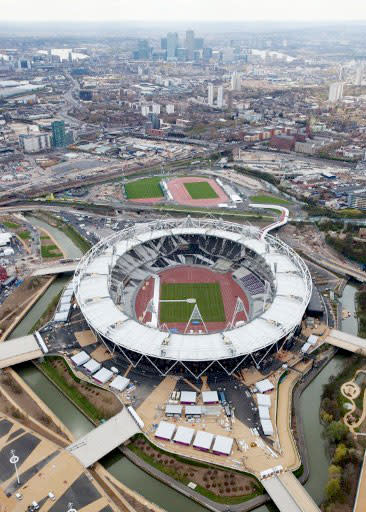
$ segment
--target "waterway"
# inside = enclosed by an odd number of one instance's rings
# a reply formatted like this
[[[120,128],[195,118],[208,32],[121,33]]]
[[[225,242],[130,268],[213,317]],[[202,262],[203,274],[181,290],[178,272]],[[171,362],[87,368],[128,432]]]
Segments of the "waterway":
[[[337,373],[341,366],[345,356],[337,355],[330,362],[312,382],[303,393],[300,404],[304,426],[304,431],[308,450],[310,467],[310,477],[305,487],[318,504],[322,501],[329,463],[325,442],[321,436],[322,427],[319,421],[319,409],[322,386],[329,381],[330,376]],[[120,454],[112,454],[103,460],[104,466],[119,480],[168,511],[181,512],[203,512],[207,509],[193,502],[145,473]],[[61,420],[77,438],[91,430],[93,426],[85,416],[67,399],[31,364],[25,364],[18,367],[19,374]],[[61,277],[56,279],[44,295],[28,313],[12,334],[12,337],[26,334],[46,309],[50,301],[61,290],[68,278]],[[342,302],[343,308],[351,312],[352,316],[342,322],[342,329],[353,334],[357,334],[357,321],[353,316],[355,308],[354,301],[356,287],[347,284],[343,293]],[[66,251],[68,257],[79,257],[81,252],[68,237],[63,241],[64,234],[57,229],[37,219],[31,218],[31,222],[48,230]],[[255,512],[269,512],[269,507],[264,506],[256,508]]]

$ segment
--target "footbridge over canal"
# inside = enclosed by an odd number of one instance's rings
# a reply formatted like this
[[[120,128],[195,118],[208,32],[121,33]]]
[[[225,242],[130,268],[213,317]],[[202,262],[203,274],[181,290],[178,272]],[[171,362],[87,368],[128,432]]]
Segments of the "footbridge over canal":
[[[107,421],[101,424],[90,432],[69,446],[67,450],[73,455],[87,468],[92,465],[136,434],[141,432],[144,424],[133,408],[131,406],[122,408],[122,411]]]
[[[320,512],[320,509],[295,476],[289,471],[283,472],[281,467],[278,467],[262,472],[265,476],[260,481],[280,512]]]
[[[328,334],[324,339],[324,342],[331,344],[339,348],[365,356],[366,356],[366,339],[334,329],[331,329]]]
[[[37,268],[33,270],[32,275],[34,277],[48,275],[53,275],[65,273],[73,273],[76,269],[80,259],[76,259],[71,261],[63,262],[61,261],[42,265]]]
[[[0,345],[0,369],[4,368],[41,357],[48,352],[48,349],[39,333],[36,331],[34,334],[1,342]]]

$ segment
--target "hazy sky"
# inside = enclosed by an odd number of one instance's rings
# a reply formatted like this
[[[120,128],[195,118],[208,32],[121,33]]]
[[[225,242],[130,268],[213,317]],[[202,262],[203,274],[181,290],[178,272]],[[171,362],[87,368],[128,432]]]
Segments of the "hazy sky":
[[[366,20],[366,0],[236,0],[0,0],[0,21],[43,21],[47,20],[102,21],[108,20],[117,21],[141,20],[148,21],[221,21],[226,20],[241,21],[266,20],[271,21],[300,20],[304,21],[313,20],[325,21],[330,20]]]

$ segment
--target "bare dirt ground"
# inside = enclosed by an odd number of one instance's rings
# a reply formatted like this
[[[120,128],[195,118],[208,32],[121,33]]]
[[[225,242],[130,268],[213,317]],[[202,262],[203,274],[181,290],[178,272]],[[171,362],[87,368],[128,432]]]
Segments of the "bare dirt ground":
[[[161,454],[158,450],[153,448],[145,439],[137,439],[134,444],[140,450],[147,455],[176,473],[181,478],[185,478],[214,493],[221,496],[243,496],[253,493],[256,489],[254,479],[244,474],[212,468],[207,468],[186,464],[173,458],[166,454]]]

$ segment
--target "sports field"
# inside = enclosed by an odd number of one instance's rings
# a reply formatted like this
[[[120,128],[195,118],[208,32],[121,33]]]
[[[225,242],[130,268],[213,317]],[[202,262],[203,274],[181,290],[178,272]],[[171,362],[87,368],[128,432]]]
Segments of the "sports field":
[[[208,182],[202,181],[203,182],[198,182],[184,183],[184,186],[192,199],[214,199],[218,197],[218,195]]]
[[[162,189],[160,185],[161,177],[154,177],[152,178],[146,178],[134,181],[125,185],[125,189],[126,195],[128,199],[133,199],[156,198],[160,198],[164,196]]]
[[[175,300],[191,298],[195,298],[200,312],[204,322],[224,322],[226,319],[224,307],[219,283],[164,283],[161,285],[160,300]],[[170,323],[187,322],[194,308],[194,304],[182,302],[180,303],[168,303],[160,302],[160,322],[165,323]]]

